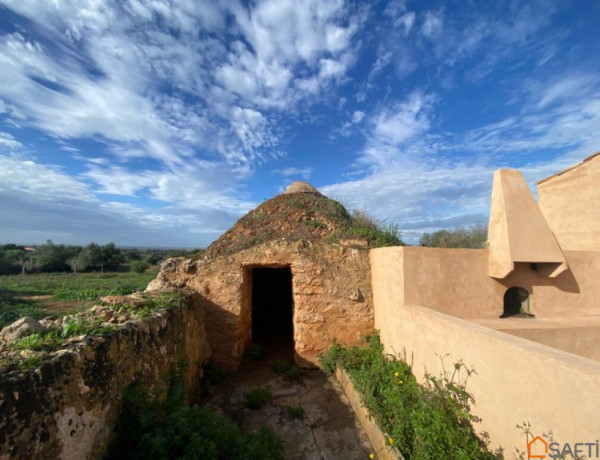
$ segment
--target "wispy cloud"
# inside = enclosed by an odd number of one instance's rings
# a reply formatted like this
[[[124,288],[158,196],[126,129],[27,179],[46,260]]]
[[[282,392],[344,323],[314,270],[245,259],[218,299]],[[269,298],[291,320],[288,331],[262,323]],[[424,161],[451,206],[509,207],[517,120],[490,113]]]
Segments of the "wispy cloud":
[[[282,170],[274,170],[273,173],[280,173],[286,177],[301,176],[304,180],[309,180],[315,168],[309,167],[301,168],[293,167],[289,167]]]

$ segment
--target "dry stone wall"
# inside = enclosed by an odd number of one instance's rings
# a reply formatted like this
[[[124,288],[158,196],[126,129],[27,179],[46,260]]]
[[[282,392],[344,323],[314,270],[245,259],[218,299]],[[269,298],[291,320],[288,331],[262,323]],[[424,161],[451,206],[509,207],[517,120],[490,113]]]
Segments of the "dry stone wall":
[[[370,267],[368,251],[332,244],[297,241],[276,240],[229,255],[207,260],[194,260],[182,258],[168,260],[155,280],[149,284],[148,290],[155,291],[184,288],[190,289],[200,294],[206,314],[207,331],[215,360],[231,370],[235,369],[241,361],[244,350],[251,342],[251,286],[249,280],[252,267],[291,267],[294,308],[294,331],[295,351],[299,357],[311,363],[317,363],[319,354],[327,350],[334,338],[341,344],[348,345],[359,343],[361,337],[371,331],[374,325],[372,300]]]
[[[205,329],[205,322],[199,295],[190,295],[185,298],[184,306],[161,311],[146,318],[126,323],[113,332],[103,336],[89,337],[73,343],[66,349],[55,352],[39,368],[6,373],[0,376],[0,459],[32,459],[43,458],[78,459],[101,458],[121,410],[124,389],[132,383],[138,382],[151,387],[162,383],[164,376],[172,372],[177,364],[186,363],[184,378],[188,387],[192,389],[199,384],[203,364],[211,356]]]

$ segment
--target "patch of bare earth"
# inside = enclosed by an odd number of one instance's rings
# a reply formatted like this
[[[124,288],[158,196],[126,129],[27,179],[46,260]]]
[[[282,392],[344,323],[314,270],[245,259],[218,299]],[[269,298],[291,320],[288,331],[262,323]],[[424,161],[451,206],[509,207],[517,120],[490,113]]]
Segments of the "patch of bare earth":
[[[32,301],[36,303],[38,307],[42,309],[50,315],[61,314],[68,313],[83,306],[87,306],[91,302],[73,301],[63,301],[53,300],[51,295],[37,295],[33,296],[20,296],[16,298],[26,301]]]

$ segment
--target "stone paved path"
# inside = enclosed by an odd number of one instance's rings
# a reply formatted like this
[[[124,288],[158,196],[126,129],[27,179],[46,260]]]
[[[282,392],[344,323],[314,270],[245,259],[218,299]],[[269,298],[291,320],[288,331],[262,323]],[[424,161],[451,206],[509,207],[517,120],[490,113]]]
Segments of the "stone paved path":
[[[341,459],[368,459],[372,450],[364,432],[356,420],[348,401],[336,380],[317,369],[302,370],[302,377],[296,380],[287,380],[272,370],[273,359],[244,364],[240,370],[234,374],[226,376],[222,385],[208,402],[219,411],[240,423],[242,429],[253,431],[263,425],[269,427],[284,443],[285,455],[286,459],[328,460]],[[261,409],[254,411],[244,407],[244,394],[256,387],[269,389],[274,397],[273,401]],[[302,419],[292,417],[288,412],[288,407],[294,407],[299,405],[304,408],[305,414]]]

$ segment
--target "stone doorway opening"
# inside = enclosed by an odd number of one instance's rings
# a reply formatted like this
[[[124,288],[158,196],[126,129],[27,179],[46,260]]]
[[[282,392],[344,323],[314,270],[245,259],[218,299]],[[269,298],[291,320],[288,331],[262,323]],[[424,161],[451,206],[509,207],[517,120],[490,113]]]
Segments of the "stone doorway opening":
[[[252,286],[251,305],[252,343],[264,346],[270,354],[284,355],[293,354],[294,348],[294,336],[293,318],[294,308],[291,267],[252,267]]]
[[[530,303],[529,294],[526,289],[519,287],[511,287],[505,292],[503,300],[503,313],[499,318],[516,317],[533,317],[530,310]]]

